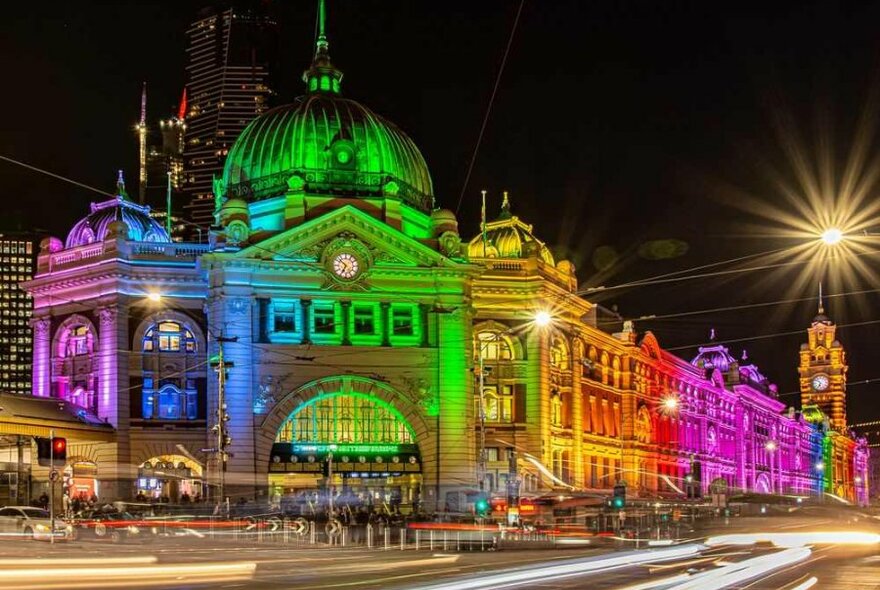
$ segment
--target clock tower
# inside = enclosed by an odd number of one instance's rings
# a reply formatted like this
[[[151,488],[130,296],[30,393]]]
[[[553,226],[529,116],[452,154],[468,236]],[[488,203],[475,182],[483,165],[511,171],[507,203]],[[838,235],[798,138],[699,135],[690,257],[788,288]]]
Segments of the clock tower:
[[[841,433],[846,429],[846,374],[848,369],[844,349],[835,336],[837,326],[825,314],[820,287],[818,313],[808,330],[808,341],[801,345],[799,371],[802,408],[813,404],[829,417],[832,428]]]

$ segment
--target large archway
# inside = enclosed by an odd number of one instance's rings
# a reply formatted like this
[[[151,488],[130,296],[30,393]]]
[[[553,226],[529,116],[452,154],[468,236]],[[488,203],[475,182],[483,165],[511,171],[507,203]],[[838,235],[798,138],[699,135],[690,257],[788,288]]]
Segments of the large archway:
[[[322,379],[303,386],[282,400],[264,421],[263,434],[273,436],[267,458],[271,496],[289,511],[305,513],[327,507],[331,498],[337,507],[363,508],[391,512],[398,510],[405,513],[418,507],[422,484],[422,459],[418,441],[427,431],[419,410],[412,401],[384,383],[356,376],[342,376]]]

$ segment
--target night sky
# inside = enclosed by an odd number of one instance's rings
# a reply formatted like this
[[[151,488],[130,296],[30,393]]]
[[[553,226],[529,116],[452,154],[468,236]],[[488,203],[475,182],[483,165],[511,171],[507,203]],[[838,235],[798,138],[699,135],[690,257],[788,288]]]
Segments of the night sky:
[[[812,210],[845,208],[837,188],[855,143],[868,155],[857,170],[863,177],[879,171],[875,123],[880,86],[879,36],[880,2],[667,2],[527,0],[459,216],[463,238],[478,232],[480,188],[490,191],[489,216],[498,212],[502,190],[510,190],[515,213],[532,224],[558,257],[574,260],[583,287],[610,286],[803,243],[780,235],[787,218],[812,217],[782,193],[801,194],[804,170],[829,177]],[[200,4],[195,2],[110,4],[41,2],[5,4],[0,36],[5,84],[0,96],[0,153],[105,190],[112,189],[116,168],[124,168],[134,191],[137,169],[136,123],[142,80],[149,84],[148,118],[153,122],[170,115],[184,84],[184,32]],[[416,2],[409,0],[329,0],[329,32],[333,62],[346,73],[342,91],[399,124],[420,147],[430,167],[439,205],[456,210],[468,164],[519,2],[515,0]],[[627,317],[673,315],[637,323],[637,329],[654,331],[662,345],[689,359],[714,327],[721,341],[804,330],[816,312],[815,300],[699,315],[680,315],[700,310],[813,297],[820,278],[832,294],[877,288],[877,257],[868,255],[856,273],[845,259],[596,293],[589,298]],[[43,228],[62,237],[98,194],[0,162],[5,228]],[[825,307],[836,323],[878,322],[840,329],[839,337],[848,348],[851,382],[880,378],[878,292],[832,298]],[[289,102],[301,89],[300,76],[312,53],[314,0],[294,0],[275,6],[281,34],[276,103]],[[743,350],[778,386],[786,403],[797,404],[797,352],[806,332],[732,343],[737,358]],[[880,418],[879,382],[849,388],[850,422]],[[876,181],[869,180],[862,213],[876,206]],[[880,233],[880,221],[869,220],[862,228]],[[760,265],[770,260],[759,256],[743,265]]]

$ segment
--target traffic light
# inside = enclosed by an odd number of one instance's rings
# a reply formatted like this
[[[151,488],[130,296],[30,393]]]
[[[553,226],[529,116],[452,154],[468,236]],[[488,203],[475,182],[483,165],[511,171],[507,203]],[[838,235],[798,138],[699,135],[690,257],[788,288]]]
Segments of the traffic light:
[[[625,508],[626,502],[626,483],[619,483],[614,486],[613,492],[612,503],[612,507],[616,510],[621,510]]]
[[[51,438],[41,437],[35,437],[38,453],[38,463],[42,466],[52,467],[60,465],[62,466],[66,463],[67,451],[66,438],[58,437]]]
[[[483,517],[487,516],[490,512],[490,504],[486,496],[481,494],[477,498],[474,504],[475,512],[478,516]]]

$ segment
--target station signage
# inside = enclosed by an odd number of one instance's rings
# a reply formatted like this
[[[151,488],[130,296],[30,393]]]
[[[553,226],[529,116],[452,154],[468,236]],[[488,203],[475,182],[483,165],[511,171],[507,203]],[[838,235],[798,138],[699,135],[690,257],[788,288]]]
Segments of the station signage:
[[[409,452],[409,449],[402,448],[402,445],[390,444],[293,444],[292,449],[294,453],[311,453],[322,454],[331,452],[336,453],[349,453],[353,454],[364,453],[370,454],[379,453],[391,454],[405,452]]]

